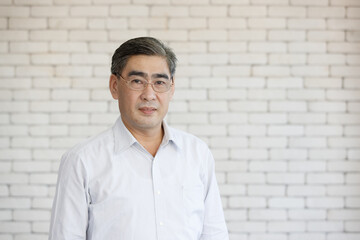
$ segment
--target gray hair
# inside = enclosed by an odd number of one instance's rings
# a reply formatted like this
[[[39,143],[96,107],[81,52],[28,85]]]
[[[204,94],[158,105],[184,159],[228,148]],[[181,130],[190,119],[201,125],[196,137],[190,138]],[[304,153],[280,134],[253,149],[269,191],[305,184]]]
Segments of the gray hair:
[[[121,73],[125,67],[130,57],[136,55],[160,56],[166,58],[169,69],[171,76],[174,76],[176,68],[177,59],[175,54],[172,50],[159,40],[151,37],[141,37],[137,38],[131,39],[122,44],[117,48],[112,57],[111,73],[116,75]]]

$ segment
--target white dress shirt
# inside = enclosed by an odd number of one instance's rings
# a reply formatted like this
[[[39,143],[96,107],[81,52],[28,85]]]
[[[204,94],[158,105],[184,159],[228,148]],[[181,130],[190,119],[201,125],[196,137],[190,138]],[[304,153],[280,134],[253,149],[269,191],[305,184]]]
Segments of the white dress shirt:
[[[228,240],[228,234],[225,222],[219,193],[214,170],[214,160],[206,144],[194,136],[169,127],[163,122],[164,136],[155,158],[143,148],[126,128],[119,117],[114,126],[101,134],[76,146],[63,155],[61,162],[58,178],[56,194],[54,199],[49,237],[50,240],[182,240]]]

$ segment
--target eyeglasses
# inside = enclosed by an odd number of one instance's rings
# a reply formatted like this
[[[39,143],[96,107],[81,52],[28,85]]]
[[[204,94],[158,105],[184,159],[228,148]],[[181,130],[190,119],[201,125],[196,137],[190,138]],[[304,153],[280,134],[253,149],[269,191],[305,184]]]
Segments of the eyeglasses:
[[[155,79],[150,82],[148,81],[144,78],[140,76],[131,76],[127,79],[123,78],[121,74],[117,73],[114,74],[117,76],[123,79],[128,87],[133,90],[138,91],[142,91],[146,89],[149,83],[152,87],[152,88],[155,92],[162,93],[169,91],[171,87],[173,84],[173,79],[171,76],[171,80]]]

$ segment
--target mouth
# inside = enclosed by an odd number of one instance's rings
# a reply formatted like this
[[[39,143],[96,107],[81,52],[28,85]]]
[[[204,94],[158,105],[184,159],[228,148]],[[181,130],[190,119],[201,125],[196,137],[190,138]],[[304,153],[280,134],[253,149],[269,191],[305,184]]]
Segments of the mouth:
[[[142,112],[142,113],[146,115],[150,115],[154,113],[156,110],[156,108],[152,107],[142,107],[138,109]]]

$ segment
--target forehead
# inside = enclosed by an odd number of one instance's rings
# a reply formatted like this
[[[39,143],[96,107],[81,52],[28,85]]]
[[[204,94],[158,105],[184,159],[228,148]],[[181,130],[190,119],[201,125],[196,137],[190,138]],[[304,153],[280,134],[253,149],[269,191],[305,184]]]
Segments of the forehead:
[[[155,73],[153,72],[165,73],[170,74],[170,72],[168,64],[165,57],[159,56],[138,55],[134,55],[129,58],[124,68],[123,72],[127,72],[135,70],[137,71],[141,71],[147,73]]]

